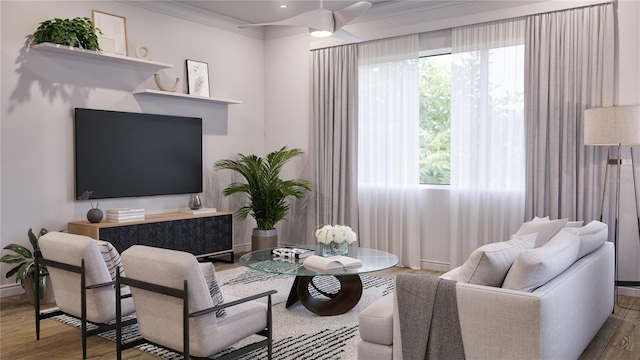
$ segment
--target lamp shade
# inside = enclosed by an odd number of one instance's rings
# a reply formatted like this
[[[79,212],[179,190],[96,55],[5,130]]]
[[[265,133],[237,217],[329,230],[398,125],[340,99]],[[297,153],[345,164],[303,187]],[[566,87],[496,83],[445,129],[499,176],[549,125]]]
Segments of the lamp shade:
[[[584,145],[612,146],[621,145],[640,145],[640,106],[624,106],[620,107],[611,107],[587,109],[584,114]]]

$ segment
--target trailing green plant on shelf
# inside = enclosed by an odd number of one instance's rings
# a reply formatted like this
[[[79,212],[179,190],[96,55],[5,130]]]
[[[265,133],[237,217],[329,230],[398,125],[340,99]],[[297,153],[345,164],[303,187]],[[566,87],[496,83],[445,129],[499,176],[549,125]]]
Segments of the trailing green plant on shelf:
[[[38,241],[40,237],[48,233],[46,229],[42,228],[36,237],[32,229],[28,229],[28,237],[33,249],[33,251],[19,244],[9,244],[3,248],[14,252],[14,254],[5,255],[0,258],[0,262],[11,264],[18,264],[7,272],[5,277],[9,278],[15,275],[17,283],[19,280],[23,288],[25,287],[25,280],[30,276],[34,276],[35,266],[35,257],[41,257]],[[39,294],[41,300],[44,297],[46,289],[46,276],[39,277]],[[40,275],[44,275],[47,270],[45,266],[38,264],[38,270]],[[30,281],[30,290],[32,294],[36,294],[35,281]]]
[[[37,44],[45,42],[82,48],[88,50],[101,51],[96,33],[102,34],[102,31],[94,26],[93,22],[88,17],[77,17],[73,19],[65,19],[55,18],[41,22],[39,26],[33,35],[33,43]]]

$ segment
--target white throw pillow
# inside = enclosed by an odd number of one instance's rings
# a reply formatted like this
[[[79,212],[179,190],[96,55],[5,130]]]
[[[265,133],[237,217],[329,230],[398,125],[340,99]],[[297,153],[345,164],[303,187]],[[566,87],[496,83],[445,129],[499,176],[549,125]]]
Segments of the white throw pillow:
[[[585,221],[567,221],[567,222],[564,228],[578,228],[583,226],[584,222]]]
[[[204,263],[198,263],[207,284],[213,302],[213,306],[219,305],[224,302],[224,297],[219,288],[215,272],[214,265],[209,262]],[[225,310],[221,309],[216,312],[216,316],[222,316],[226,314]]]
[[[106,265],[108,269],[111,279],[115,281],[116,275],[116,267],[119,267],[120,276],[126,276],[123,268],[121,260],[120,255],[113,245],[109,242],[101,240],[97,240],[93,239],[98,249],[101,254]]]
[[[580,247],[580,240],[578,236],[566,230],[562,230],[543,246],[520,253],[507,274],[502,286],[504,288],[530,292],[543,285],[561,273],[574,263],[578,258],[578,254]]]
[[[520,228],[513,236],[514,237],[520,236],[526,234],[532,234],[536,233],[538,234],[534,248],[540,247],[546,243],[556,234],[562,229],[567,222],[567,218],[564,219],[552,220],[547,221],[543,219],[529,221],[524,223]]]
[[[460,282],[498,287],[502,284],[509,269],[519,254],[524,251],[534,247],[536,234],[527,234],[512,239],[508,241],[487,244],[476,249],[455,275],[453,279]]]
[[[579,236],[580,240],[580,248],[578,258],[580,258],[592,252],[600,247],[608,239],[608,226],[601,222],[594,220],[585,226],[576,228],[566,228],[566,230]]]

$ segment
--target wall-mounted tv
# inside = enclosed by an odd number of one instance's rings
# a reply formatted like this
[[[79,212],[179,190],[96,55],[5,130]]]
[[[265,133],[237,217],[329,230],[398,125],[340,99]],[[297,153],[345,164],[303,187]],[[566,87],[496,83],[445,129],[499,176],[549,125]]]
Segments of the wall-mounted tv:
[[[87,191],[92,191],[91,199],[96,199],[194,193],[202,192],[203,183],[202,156],[202,118],[197,118],[76,108],[74,121],[75,157],[75,194],[77,198]]]

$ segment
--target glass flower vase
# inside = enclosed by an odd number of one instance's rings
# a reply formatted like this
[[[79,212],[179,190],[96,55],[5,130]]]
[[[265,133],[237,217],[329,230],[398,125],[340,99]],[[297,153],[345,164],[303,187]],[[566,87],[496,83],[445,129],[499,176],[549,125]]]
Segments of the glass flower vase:
[[[349,248],[348,250],[349,245],[347,241],[341,242],[336,242],[332,241],[328,243],[319,243],[322,257],[327,257],[337,255],[347,255]]]

